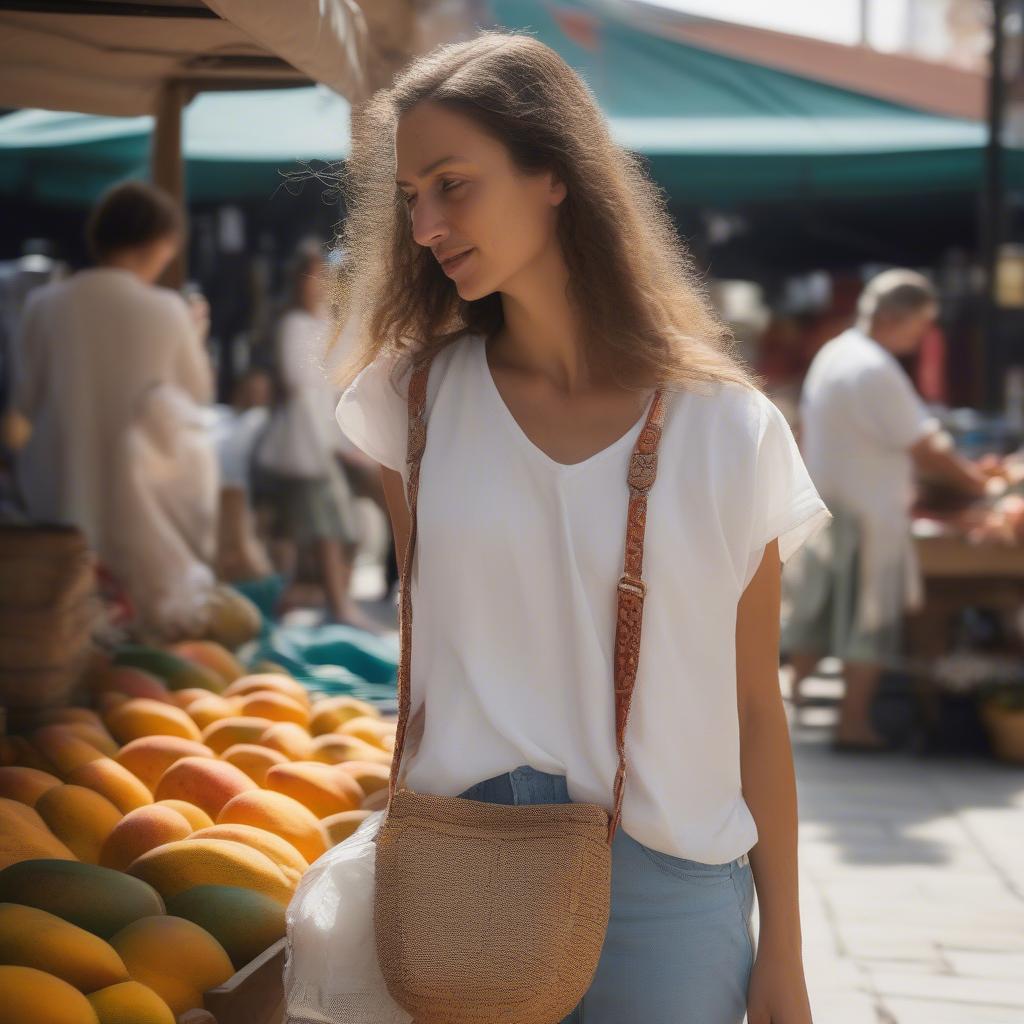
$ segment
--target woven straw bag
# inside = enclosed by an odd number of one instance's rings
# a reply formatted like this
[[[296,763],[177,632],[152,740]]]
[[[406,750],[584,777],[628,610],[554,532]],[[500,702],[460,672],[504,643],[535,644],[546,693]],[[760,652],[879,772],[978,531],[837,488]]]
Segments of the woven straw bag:
[[[624,737],[638,661],[645,586],[641,578],[648,491],[654,482],[664,413],[662,391],[658,389],[631,458],[624,574],[618,583],[614,692],[618,759],[612,814],[596,803],[497,805],[469,799],[416,793],[400,785],[400,769],[410,710],[411,596],[409,583],[417,529],[416,512],[420,465],[426,443],[425,409],[430,356],[415,364],[409,386],[408,501],[412,525],[401,577],[399,712],[386,818],[377,836],[374,923],[379,964],[392,998],[422,1024],[556,1024],[577,1005],[592,981],[606,933],[610,905],[611,845],[620,818],[625,776]]]

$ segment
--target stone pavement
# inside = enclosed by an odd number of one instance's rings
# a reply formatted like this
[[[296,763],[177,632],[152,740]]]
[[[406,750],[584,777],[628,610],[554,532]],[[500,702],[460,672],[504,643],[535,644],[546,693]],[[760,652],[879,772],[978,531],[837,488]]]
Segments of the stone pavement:
[[[1024,770],[975,757],[944,758],[897,754],[836,754],[827,745],[842,683],[834,677],[816,677],[805,682],[804,692],[822,704],[790,712],[800,814],[799,859],[805,967],[815,1024],[1024,1024]]]

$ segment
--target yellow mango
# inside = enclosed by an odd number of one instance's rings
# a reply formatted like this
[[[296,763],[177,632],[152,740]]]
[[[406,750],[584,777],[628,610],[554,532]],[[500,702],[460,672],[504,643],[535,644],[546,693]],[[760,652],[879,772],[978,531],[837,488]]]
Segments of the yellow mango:
[[[123,744],[147,735],[170,735],[196,741],[200,740],[200,730],[186,712],[170,703],[144,698],[133,698],[116,707],[106,715],[105,722],[112,735]]]
[[[67,776],[67,781],[72,784],[83,786],[94,790],[107,798],[125,814],[138,807],[152,803],[152,795],[146,786],[127,769],[111,758],[101,757],[78,767]]]
[[[70,849],[80,861],[92,864],[99,863],[102,844],[122,819],[122,811],[98,792],[85,787],[74,785],[59,785],[51,789],[38,800],[36,810],[54,835]]]
[[[63,980],[51,974],[33,968],[0,964],[0,1024],[99,1024],[97,1015],[86,996]]]

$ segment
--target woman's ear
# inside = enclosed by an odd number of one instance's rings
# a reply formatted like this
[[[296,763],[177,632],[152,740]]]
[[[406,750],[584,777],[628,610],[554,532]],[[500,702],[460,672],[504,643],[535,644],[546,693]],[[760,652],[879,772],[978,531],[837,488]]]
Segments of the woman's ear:
[[[550,177],[549,198],[552,206],[560,205],[567,195],[567,187],[554,171],[548,173]]]

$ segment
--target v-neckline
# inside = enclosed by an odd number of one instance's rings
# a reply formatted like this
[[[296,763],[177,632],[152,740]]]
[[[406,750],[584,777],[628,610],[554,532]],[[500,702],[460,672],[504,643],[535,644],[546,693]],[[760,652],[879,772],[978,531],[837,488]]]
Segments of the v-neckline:
[[[629,443],[634,445],[650,413],[656,392],[652,392],[639,419],[622,435],[612,443],[583,460],[575,463],[562,463],[552,458],[527,435],[507,405],[496,384],[487,359],[485,335],[480,335],[472,345],[476,350],[476,357],[483,379],[484,390],[489,394],[499,416],[521,445],[537,459],[557,472],[564,474],[574,472],[604,460]]]

